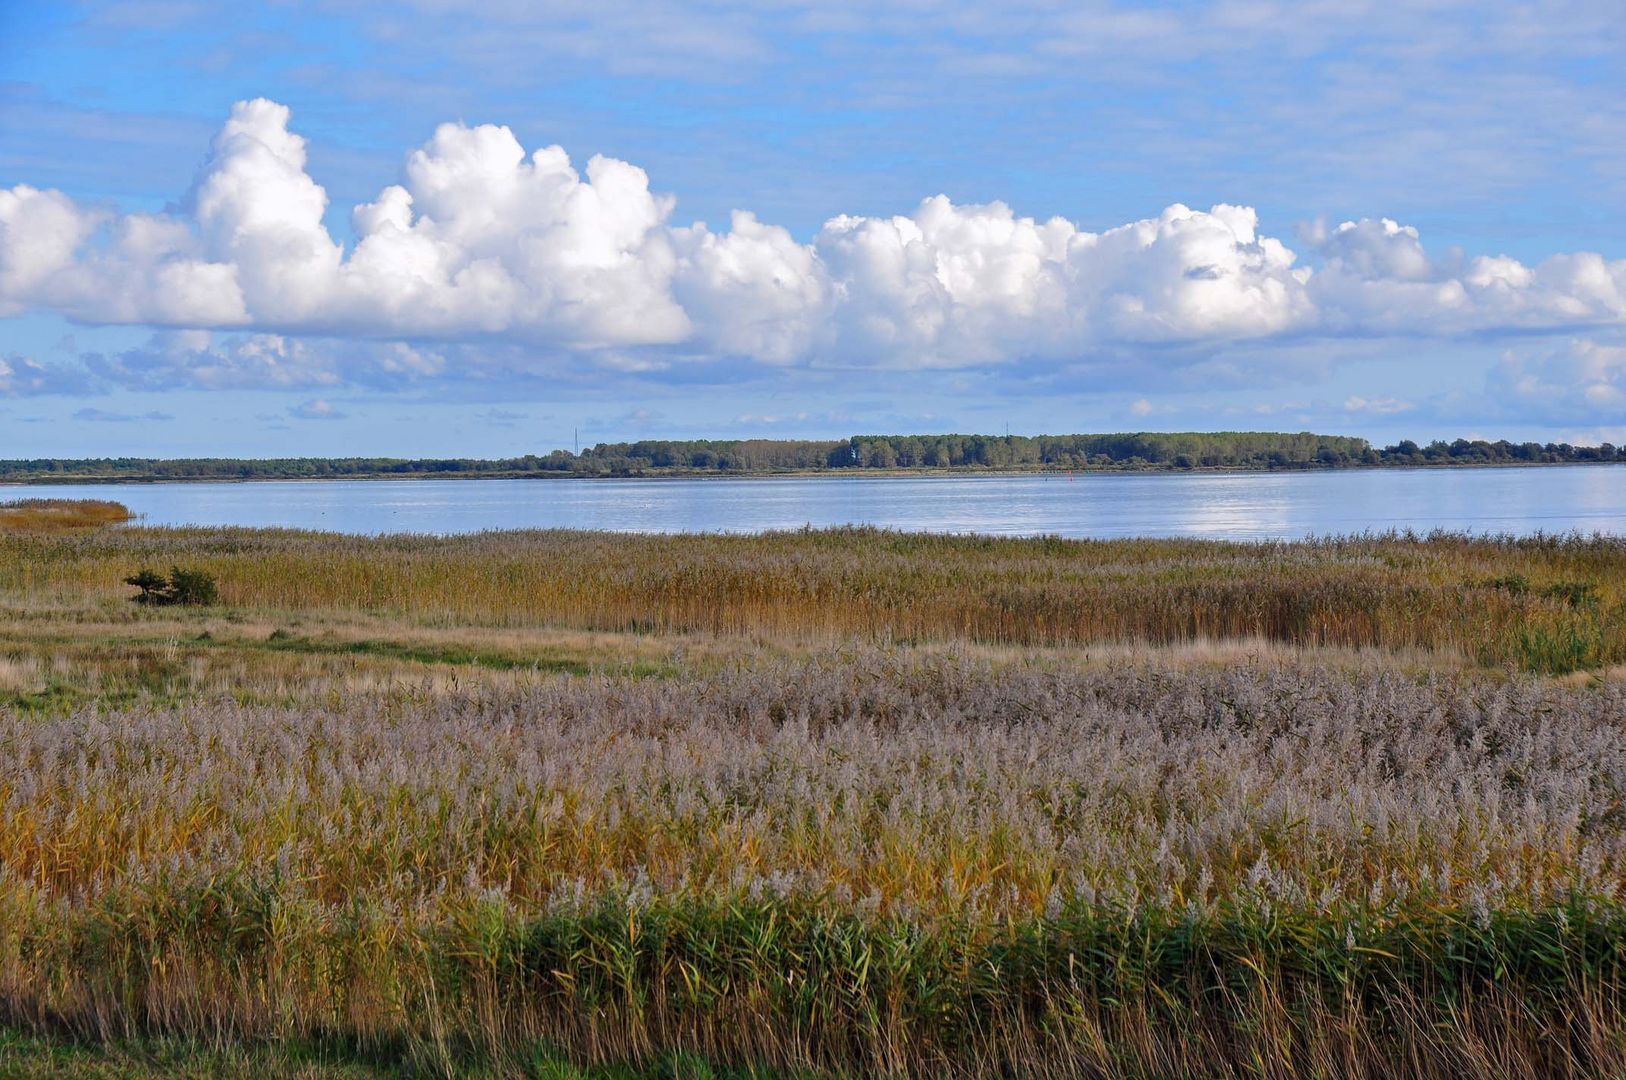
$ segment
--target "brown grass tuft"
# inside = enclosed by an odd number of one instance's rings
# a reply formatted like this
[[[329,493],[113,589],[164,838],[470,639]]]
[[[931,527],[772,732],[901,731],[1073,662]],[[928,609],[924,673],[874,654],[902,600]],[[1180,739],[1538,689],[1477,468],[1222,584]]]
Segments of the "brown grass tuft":
[[[125,523],[134,517],[126,506],[114,501],[85,499],[72,500],[35,498],[0,502],[0,530],[39,533],[57,533]]]

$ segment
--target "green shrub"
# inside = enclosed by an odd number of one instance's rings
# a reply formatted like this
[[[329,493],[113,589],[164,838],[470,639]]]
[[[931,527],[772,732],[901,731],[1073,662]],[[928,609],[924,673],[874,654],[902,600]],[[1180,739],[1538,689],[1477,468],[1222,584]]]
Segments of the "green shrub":
[[[173,567],[170,578],[170,590],[175,604],[193,606],[206,606],[218,603],[219,598],[217,585],[213,576],[202,570],[187,570],[180,567]]]
[[[153,604],[165,603],[169,588],[168,578],[149,569],[144,569],[139,572],[124,579],[124,583],[138,587],[141,592],[133,598],[136,603]]]
[[[1602,640],[1597,626],[1583,626],[1568,622],[1551,629],[1540,627],[1525,627],[1519,631],[1515,651],[1516,663],[1525,670],[1546,674],[1559,675],[1597,668],[1602,662]]]
[[[140,593],[132,599],[137,603],[162,606],[178,605],[191,606],[208,606],[219,602],[218,588],[214,576],[202,570],[191,570],[175,566],[168,577],[146,568],[124,579],[124,583],[138,587]]]
[[[1598,604],[1599,598],[1596,584],[1591,582],[1577,581],[1564,581],[1542,588],[1542,595],[1548,598],[1560,600],[1575,608],[1591,608]]]

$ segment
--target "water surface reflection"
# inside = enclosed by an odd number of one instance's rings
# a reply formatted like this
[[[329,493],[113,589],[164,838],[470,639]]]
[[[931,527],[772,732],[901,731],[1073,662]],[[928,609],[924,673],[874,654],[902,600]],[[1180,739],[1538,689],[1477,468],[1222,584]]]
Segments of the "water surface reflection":
[[[459,533],[491,529],[554,527],[646,532],[726,531],[733,532],[859,524],[918,531],[1083,537],[1182,536],[1227,539],[1272,539],[1408,528],[1520,534],[1575,531],[1626,534],[1626,464],[1529,468],[1385,469],[1285,473],[886,477],[852,476],[675,480],[476,480],[324,481],[123,485],[58,485],[0,489],[0,497],[112,497],[124,502],[151,524],[275,526],[371,534],[392,532]]]

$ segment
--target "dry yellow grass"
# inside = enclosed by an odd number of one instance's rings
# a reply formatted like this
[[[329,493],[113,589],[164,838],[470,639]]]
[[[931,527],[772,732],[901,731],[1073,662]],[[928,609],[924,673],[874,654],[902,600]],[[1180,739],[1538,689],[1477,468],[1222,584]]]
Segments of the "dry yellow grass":
[[[117,502],[106,500],[19,499],[0,503],[0,530],[56,533],[125,523],[133,518],[127,507]]]
[[[1521,540],[1386,536],[1264,545],[1169,540],[1079,541],[928,536],[857,530],[740,536],[637,536],[568,532],[517,532],[455,537],[348,537],[268,531],[134,528],[72,536],[0,535],[0,600],[86,603],[129,595],[121,579],[139,566],[187,565],[215,575],[227,606],[260,611],[364,612],[419,625],[575,629],[736,636],[800,645],[850,640],[1070,647],[1113,643],[1154,645],[1258,639],[1290,645],[1424,650],[1557,673],[1626,662],[1626,540],[1541,537]]]

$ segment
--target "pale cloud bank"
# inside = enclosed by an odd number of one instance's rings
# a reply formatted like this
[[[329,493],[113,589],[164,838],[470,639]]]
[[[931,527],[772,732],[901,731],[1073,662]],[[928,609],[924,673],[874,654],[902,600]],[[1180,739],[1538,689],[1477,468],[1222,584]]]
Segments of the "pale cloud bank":
[[[1557,254],[1532,266],[1504,256],[1432,257],[1415,229],[1385,218],[1304,230],[1313,263],[1259,230],[1253,209],[1222,204],[1205,211],[1174,204],[1158,215],[1095,234],[1066,220],[1020,217],[1002,203],[967,205],[932,196],[906,217],[833,217],[808,244],[742,210],[724,231],[674,223],[675,200],[654,193],[642,168],[597,155],[579,172],[557,145],[528,154],[506,126],[446,124],[406,159],[403,179],[351,213],[356,242],[344,246],[323,225],[328,195],[306,171],[306,149],[283,105],[263,99],[236,104],[180,209],[171,214],[119,214],[24,184],[0,192],[0,316],[44,309],[86,323],[164,327],[163,347],[98,360],[101,374],[127,384],[318,386],[349,380],[345,365],[409,379],[446,373],[446,345],[518,346],[540,359],[578,353],[609,369],[650,370],[721,358],[781,366],[835,364],[901,368],[962,367],[1076,359],[1095,350],[1307,337],[1581,331],[1626,324],[1626,263],[1589,253]],[[1534,385],[1572,370],[1603,371],[1587,393],[1616,405],[1615,360],[1592,357],[1527,373]],[[0,390],[44,383],[47,374],[16,359],[0,364]],[[348,358],[300,344],[310,335],[358,343]],[[228,344],[211,343],[210,329],[242,332]],[[1371,401],[1350,408],[1394,412],[1389,401]]]
[[[1544,355],[1532,356],[1508,352],[1491,374],[1490,384],[1498,398],[1515,406],[1525,415],[1564,422],[1591,421],[1606,423],[1626,419],[1626,347],[1579,337]]]

